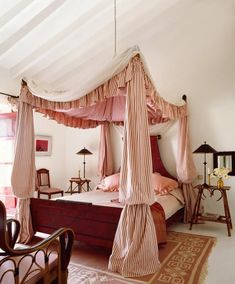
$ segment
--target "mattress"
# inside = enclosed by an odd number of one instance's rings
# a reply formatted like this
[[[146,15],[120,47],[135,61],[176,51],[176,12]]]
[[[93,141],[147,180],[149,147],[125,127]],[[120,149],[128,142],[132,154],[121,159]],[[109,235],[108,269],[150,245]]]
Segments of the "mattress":
[[[73,194],[62,197],[54,198],[54,200],[65,200],[75,202],[80,202],[91,203],[94,205],[102,206],[119,207],[123,207],[123,204],[119,203],[118,201],[118,197],[119,193],[117,192],[105,192],[101,190],[94,190],[89,192],[77,193]],[[182,194],[181,189],[176,189],[172,191],[167,195],[162,196],[158,195],[155,195],[155,201],[159,203],[162,206],[165,213],[166,219],[170,218],[170,217],[184,206],[184,199]]]

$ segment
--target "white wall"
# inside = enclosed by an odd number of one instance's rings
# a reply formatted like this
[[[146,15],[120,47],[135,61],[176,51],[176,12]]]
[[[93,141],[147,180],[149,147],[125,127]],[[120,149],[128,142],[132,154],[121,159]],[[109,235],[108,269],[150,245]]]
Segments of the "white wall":
[[[91,155],[86,155],[85,160],[86,164],[85,173],[87,178],[91,179],[90,185],[93,189],[97,183],[99,179],[97,173],[98,157],[98,153],[100,134],[100,127],[93,129],[88,129],[82,130],[84,129],[69,128],[69,126],[66,130],[66,142],[65,155],[66,175],[66,179],[69,187],[69,182],[68,182],[71,177],[78,177],[78,171],[80,170],[81,177],[83,177],[83,161],[84,155],[77,155],[76,153],[85,147],[94,154]]]
[[[189,106],[191,139],[193,151],[205,141],[218,151],[235,151],[235,133],[233,130],[233,124],[235,120],[235,86],[234,82],[235,74],[235,58],[234,54],[235,46],[234,28],[235,24],[235,18],[231,10],[230,14],[224,9],[219,8],[219,1],[213,1],[214,5],[208,6],[208,10],[201,11],[200,7],[201,1],[195,1],[190,13],[179,18],[175,17],[173,22],[166,26],[162,34],[153,35],[151,42],[149,41],[141,42],[140,47],[144,55],[154,82],[160,94],[167,100],[174,103],[178,102],[183,94],[187,95]],[[162,148],[163,160],[171,172],[173,172],[174,164],[172,157],[174,157],[174,143],[168,141],[167,133],[160,142],[160,148]],[[228,194],[233,221],[235,224],[235,206],[233,206],[233,200],[235,200],[235,177],[232,177],[224,183],[231,186],[231,190]],[[221,212],[221,202],[217,202],[213,199],[208,198],[205,202],[207,209],[217,212]],[[198,154],[194,154],[194,158],[197,168],[198,174],[203,175],[203,155]],[[213,170],[212,159],[212,155],[208,155],[208,166]],[[202,179],[195,182],[201,183]]]
[[[52,137],[52,152],[50,156],[35,156],[36,169],[42,168],[46,168],[50,170],[51,186],[58,187],[66,190],[67,185],[66,180],[66,168],[65,159],[66,151],[65,153],[66,145],[66,127],[62,125],[57,124],[55,121],[49,120],[38,113],[34,113],[34,125],[35,135],[44,135]]]
[[[91,179],[90,187],[93,188],[96,186],[100,179],[98,175],[98,156],[99,152],[100,132],[100,127],[92,129],[83,129],[69,128],[69,126],[66,130],[65,164],[66,168],[66,179],[68,182],[70,178],[78,176],[78,172],[80,169],[80,174],[83,178],[83,156],[75,154],[84,147],[85,147],[94,154],[88,155],[85,157],[86,165],[86,177]],[[112,149],[113,153],[114,161],[114,168],[116,171],[120,167],[121,155],[121,135],[113,128],[111,128]]]
[[[100,127],[92,129],[81,129],[66,127],[44,117],[38,113],[34,113],[35,129],[35,134],[52,136],[52,156],[36,156],[36,168],[44,167],[48,168],[50,171],[52,185],[60,187],[67,190],[70,184],[68,180],[72,177],[78,177],[78,170],[83,178],[83,155],[77,155],[76,153],[80,150],[85,147],[93,153],[92,155],[88,155],[85,157],[86,165],[86,177],[92,180],[91,181],[90,185],[92,189],[96,186],[100,179],[98,175],[98,155],[100,136]],[[116,171],[120,167],[121,155],[121,135],[113,128],[111,128],[112,145],[114,160],[114,167]]]

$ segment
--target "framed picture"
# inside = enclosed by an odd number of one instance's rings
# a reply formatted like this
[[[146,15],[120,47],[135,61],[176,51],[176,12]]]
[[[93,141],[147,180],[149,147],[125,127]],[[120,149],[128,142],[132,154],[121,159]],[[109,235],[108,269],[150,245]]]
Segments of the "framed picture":
[[[38,156],[49,156],[51,155],[52,145],[52,137],[50,136],[40,135],[36,135],[35,138],[35,155]]]
[[[222,152],[217,152],[213,154],[213,164],[214,168],[219,168],[224,167],[229,169],[230,170],[229,175],[234,176],[235,174],[235,152],[233,151],[226,151]]]

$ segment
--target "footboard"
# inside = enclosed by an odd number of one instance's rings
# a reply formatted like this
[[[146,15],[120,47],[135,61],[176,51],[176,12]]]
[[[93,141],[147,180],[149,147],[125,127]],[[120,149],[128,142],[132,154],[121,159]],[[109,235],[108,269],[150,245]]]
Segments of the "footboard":
[[[112,248],[113,241],[122,209],[117,207],[101,206],[93,205],[90,203],[83,203],[61,200],[50,200],[31,198],[31,212],[33,228],[35,232],[51,233],[62,226],[70,228],[74,231],[76,240],[90,244],[108,248]],[[158,243],[166,243],[166,233],[165,214],[160,204],[154,204],[151,208],[155,224],[156,231],[158,239]]]

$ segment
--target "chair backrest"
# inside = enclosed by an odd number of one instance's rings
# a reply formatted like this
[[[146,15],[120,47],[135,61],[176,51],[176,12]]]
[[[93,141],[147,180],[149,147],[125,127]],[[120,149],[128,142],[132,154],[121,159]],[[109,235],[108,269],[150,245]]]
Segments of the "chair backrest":
[[[68,228],[61,228],[41,241],[35,244],[35,243],[30,246],[20,246],[14,247],[20,231],[20,225],[19,221],[12,219],[6,219],[6,210],[4,204],[0,200],[0,283],[5,283],[20,284],[27,283],[57,283],[66,284],[68,275],[68,267],[70,260],[74,238],[74,234],[72,230]]]
[[[42,168],[37,170],[37,184],[39,187],[43,186],[47,187],[51,187],[50,182],[49,170],[44,168]]]
[[[0,203],[0,250],[1,248],[0,255],[1,255],[7,252],[13,248],[16,242],[20,229],[20,225],[19,221],[12,219],[7,219],[6,214],[6,210],[5,206],[1,200]]]

